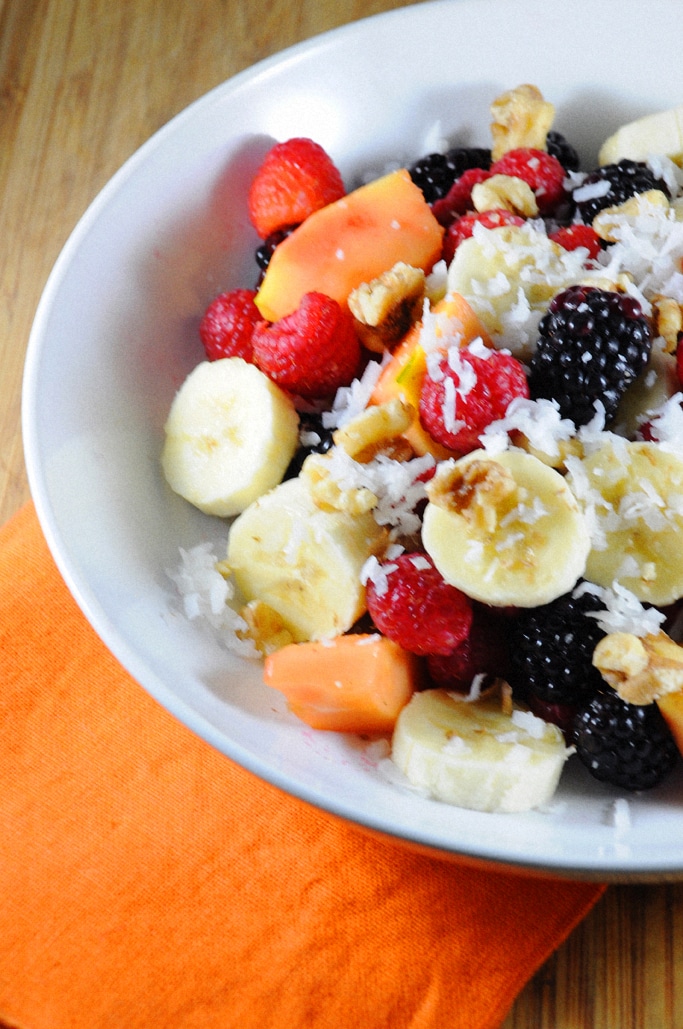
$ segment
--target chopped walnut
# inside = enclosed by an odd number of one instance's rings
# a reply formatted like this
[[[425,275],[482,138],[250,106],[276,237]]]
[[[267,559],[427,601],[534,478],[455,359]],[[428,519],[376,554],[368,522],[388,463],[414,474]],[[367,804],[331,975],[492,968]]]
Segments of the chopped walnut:
[[[460,515],[474,527],[485,533],[490,533],[495,529],[501,516],[511,508],[517,493],[517,485],[511,473],[495,460],[474,459],[462,466],[457,462],[448,461],[441,464],[426,488],[429,501],[437,506]]]
[[[606,242],[615,242],[617,238],[615,234],[621,217],[637,217],[648,212],[648,209],[657,208],[669,208],[670,204],[667,197],[662,191],[654,189],[631,197],[621,204],[605,208],[598,213],[593,219],[592,226],[597,235]]]
[[[524,217],[535,217],[539,214],[535,195],[529,184],[522,179],[515,176],[497,174],[480,183],[474,185],[471,196],[474,208],[479,212],[503,209]]]
[[[426,287],[426,280],[424,271],[399,261],[389,270],[370,282],[362,284],[352,291],[348,299],[349,308],[354,318],[356,331],[363,344],[370,350],[381,353],[386,349],[392,349],[421,316]]]
[[[260,653],[265,656],[295,641],[289,629],[285,625],[279,613],[262,601],[255,599],[241,609],[240,614],[248,626],[246,631],[238,631],[237,635],[241,638],[250,638]]]
[[[417,411],[412,406],[398,396],[383,404],[370,406],[333,434],[333,442],[359,463],[367,463],[380,454],[399,460],[406,460],[413,456],[412,446],[402,436],[413,422]]]
[[[657,295],[652,299],[653,307],[652,321],[654,334],[663,338],[665,345],[665,352],[672,354],[676,352],[680,333],[683,332],[683,307],[673,298],[661,295]]]
[[[596,646],[593,656],[593,663],[605,679],[626,702],[639,705],[651,704],[660,696],[683,689],[683,648],[677,644],[663,631],[640,638],[630,633],[616,632],[607,635]]]
[[[524,84],[500,95],[492,104],[490,109],[492,118],[491,133],[493,142],[492,149],[492,157],[495,162],[510,150],[525,147],[543,150],[547,149],[547,134],[553,123],[555,112],[554,106],[545,100],[537,87],[529,84]]]
[[[332,470],[332,451],[323,454],[312,454],[307,457],[302,467],[300,475],[307,483],[312,497],[317,507],[329,511],[341,511],[357,516],[364,514],[378,506],[378,496],[365,486],[344,486],[334,476]]]
[[[576,436],[565,440],[561,439],[557,440],[556,451],[551,453],[539,449],[532,445],[527,436],[519,430],[514,430],[511,434],[511,438],[515,446],[526,451],[546,465],[562,472],[566,471],[566,461],[568,457],[575,457],[581,459],[585,456],[584,446]]]

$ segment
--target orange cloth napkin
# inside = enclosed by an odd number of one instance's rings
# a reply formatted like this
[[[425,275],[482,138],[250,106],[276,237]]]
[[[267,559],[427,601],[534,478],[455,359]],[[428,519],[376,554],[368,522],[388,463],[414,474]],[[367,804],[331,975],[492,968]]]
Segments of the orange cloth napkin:
[[[83,618],[52,562],[31,504],[24,507],[0,532],[0,1019],[19,1029],[389,1029],[491,1029],[500,1025],[519,990],[598,899],[604,887],[481,870],[417,854],[319,812],[245,772],[183,727],[126,674]]]

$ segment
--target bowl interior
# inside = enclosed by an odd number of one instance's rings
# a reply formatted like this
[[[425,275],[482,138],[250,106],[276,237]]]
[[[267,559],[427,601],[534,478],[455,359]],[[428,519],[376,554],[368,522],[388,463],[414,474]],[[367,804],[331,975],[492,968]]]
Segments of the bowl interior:
[[[553,812],[498,817],[451,809],[394,787],[362,741],[309,730],[287,713],[278,696],[262,685],[259,666],[233,658],[204,630],[182,617],[167,571],[178,565],[178,549],[211,539],[221,548],[227,536],[227,524],[201,515],[168,490],[158,467],[163,426],[172,397],[189,370],[202,358],[196,327],[204,306],[220,290],[254,283],[256,235],[246,219],[246,194],[252,173],[271,141],[294,135],[312,136],[331,152],[349,184],[365,173],[419,157],[434,132],[454,142],[487,145],[490,101],[503,89],[533,81],[556,106],[556,127],[574,142],[589,165],[603,139],[624,120],[681,102],[677,34],[669,22],[682,19],[674,5],[575,1],[570,7],[524,0],[511,4],[489,0],[436,0],[352,24],[277,55],[219,87],[175,118],[126,163],[83,216],[54,268],[37,313],[28,351],[24,390],[24,435],[31,490],[51,549],[73,594],[107,645],[142,686],[199,735],[241,764],[293,794],[378,831],[446,853],[557,873],[628,879],[679,875],[683,870],[683,814],[679,778],[653,796],[633,798],[631,828],[618,833],[609,818],[617,792],[599,786],[575,767],[568,768]],[[598,63],[590,59],[584,36],[588,23],[592,39],[610,40]]]

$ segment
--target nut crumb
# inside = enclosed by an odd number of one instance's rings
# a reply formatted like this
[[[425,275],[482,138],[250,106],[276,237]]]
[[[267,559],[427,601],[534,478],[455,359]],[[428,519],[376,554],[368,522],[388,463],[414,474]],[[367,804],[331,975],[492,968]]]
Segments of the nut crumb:
[[[492,120],[490,128],[493,142],[492,151],[492,160],[496,161],[509,151],[517,148],[528,147],[545,151],[547,147],[546,138],[554,120],[555,108],[550,102],[546,101],[538,88],[530,84],[524,84],[505,92],[495,99],[490,108]]]
[[[529,218],[535,218],[539,213],[535,195],[529,184],[519,177],[497,174],[474,186],[471,195],[473,206],[479,212],[494,210],[506,210],[514,214]]]
[[[683,648],[677,644],[665,633],[661,632],[640,638],[630,633],[618,632],[609,634],[599,641],[593,653],[593,663],[605,680],[625,702],[640,705],[650,704],[663,695],[683,689]]]

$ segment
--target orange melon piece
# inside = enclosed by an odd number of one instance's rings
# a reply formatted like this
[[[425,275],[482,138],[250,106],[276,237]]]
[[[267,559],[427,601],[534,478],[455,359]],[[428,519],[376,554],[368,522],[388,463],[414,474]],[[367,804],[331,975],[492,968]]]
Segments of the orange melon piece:
[[[267,656],[264,668],[264,680],[267,685],[283,693],[291,711],[312,728],[357,733],[391,732],[400,712],[420,684],[420,663],[418,658],[404,650],[396,643],[377,634],[350,634],[336,637],[329,641],[296,643],[288,645]]]
[[[427,367],[426,354],[420,342],[422,323],[418,322],[409,332],[393,353],[391,360],[385,365],[370,397],[369,404],[382,404],[398,396],[413,407],[416,413],[412,424],[403,435],[418,457],[430,452],[438,461],[453,456],[457,456],[434,440],[422,426],[419,417],[419,402],[422,383]],[[465,346],[479,336],[486,345],[492,345],[489,335],[467,301],[458,294],[449,294],[433,307],[432,314],[444,317],[444,325],[451,320],[459,323],[458,328],[462,333],[461,345]],[[434,324],[437,337],[445,331],[438,320]]]
[[[429,272],[440,256],[443,233],[421,191],[412,181],[408,172],[403,168],[363,186],[312,214],[275,249],[255,299],[256,304],[265,319],[274,322],[296,310],[304,293],[321,292],[344,304],[352,291],[364,282],[369,282],[401,261]]]
[[[657,698],[656,703],[662,715],[670,730],[679,751],[683,755],[683,691],[676,691]]]

